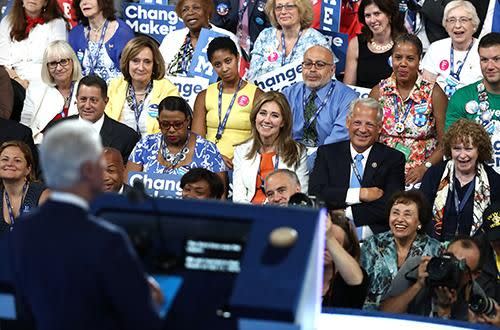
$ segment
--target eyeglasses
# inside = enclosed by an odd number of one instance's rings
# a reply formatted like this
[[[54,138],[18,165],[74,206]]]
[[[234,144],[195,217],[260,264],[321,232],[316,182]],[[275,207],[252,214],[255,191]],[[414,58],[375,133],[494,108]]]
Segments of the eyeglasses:
[[[47,65],[49,69],[56,69],[59,64],[61,67],[65,67],[70,63],[71,59],[60,59],[62,60],[49,62],[48,61]]]
[[[459,25],[464,25],[471,21],[472,19],[473,18],[465,17],[461,17],[457,18],[455,17],[451,17],[446,19],[446,23],[453,26],[454,25],[458,22],[461,24]]]
[[[171,128],[172,127],[175,129],[173,130],[178,130],[182,128],[186,122],[186,120],[182,121],[177,121],[173,122],[163,121],[159,121],[159,125],[161,129],[165,129],[167,130]]]
[[[315,62],[311,61],[307,61],[302,63],[302,67],[306,69],[310,69],[314,66],[316,69],[321,70],[325,68],[327,66],[331,66],[334,64],[321,61],[317,61]]]
[[[297,7],[297,5],[295,4],[283,4],[285,5],[279,4],[281,5],[277,5],[274,10],[277,12],[281,12],[284,8],[286,12],[291,11]]]

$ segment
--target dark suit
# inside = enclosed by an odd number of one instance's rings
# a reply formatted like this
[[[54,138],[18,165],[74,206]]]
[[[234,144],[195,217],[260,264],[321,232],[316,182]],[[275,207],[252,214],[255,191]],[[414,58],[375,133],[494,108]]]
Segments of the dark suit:
[[[53,201],[49,201],[36,211],[28,215],[16,223],[16,227],[8,236],[10,262],[15,275],[14,280],[17,296],[31,312],[39,330],[78,329],[108,330],[113,329],[161,329],[161,322],[154,309],[149,289],[144,273],[127,237],[120,229],[102,220],[89,215],[85,210],[72,204]]]
[[[38,157],[38,150],[33,141],[32,132],[30,128],[19,123],[15,121],[0,118],[0,145],[7,141],[14,140],[18,140],[24,142],[29,146],[31,151],[33,155],[35,166],[34,172],[39,174]]]
[[[404,168],[405,162],[404,155],[400,152],[377,142],[373,146],[368,156],[361,183],[361,187],[377,187],[383,190],[383,196],[376,201],[352,205],[352,212],[356,226],[369,226],[373,233],[379,233],[389,229],[388,220],[385,213],[387,200],[395,192],[404,190]],[[311,174],[309,184],[309,193],[316,196],[325,201],[331,209],[343,209],[347,207],[345,202],[350,183],[351,174],[351,154],[349,140],[321,146],[318,149],[314,168]]]

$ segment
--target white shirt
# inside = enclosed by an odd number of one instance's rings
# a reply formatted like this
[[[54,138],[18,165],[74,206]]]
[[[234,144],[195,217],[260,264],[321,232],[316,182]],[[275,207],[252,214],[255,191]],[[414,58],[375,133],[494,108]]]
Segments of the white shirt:
[[[361,188],[349,188],[346,197],[346,204],[351,205],[357,204],[361,203],[359,196]],[[372,146],[368,147],[363,153],[360,153],[363,155],[363,159],[361,161],[364,170],[366,166],[367,159],[372,148]],[[353,148],[352,144],[350,144],[350,148],[352,163],[350,164],[354,164],[355,160],[355,158],[359,153]],[[350,171],[350,175],[349,177],[351,178],[353,174],[353,170],[351,165]]]
[[[91,124],[92,126],[96,131],[96,132],[100,133],[101,130],[103,125],[105,115],[103,114],[100,119],[99,119],[95,122],[94,123],[90,122]],[[77,118],[82,121],[86,121],[89,122],[89,121],[86,120],[80,117]]]
[[[149,116],[148,112],[151,101],[151,93],[149,93],[144,101],[142,111],[139,117],[139,133],[143,136],[148,135],[147,128],[147,119]],[[128,102],[125,101],[123,110],[118,121],[132,128],[135,132],[137,130],[137,126],[136,122],[135,113],[129,106]]]
[[[81,208],[87,211],[89,210],[89,204],[86,200],[79,196],[75,194],[67,192],[56,191],[52,191],[50,195],[49,199],[53,201],[58,202],[70,204]]]

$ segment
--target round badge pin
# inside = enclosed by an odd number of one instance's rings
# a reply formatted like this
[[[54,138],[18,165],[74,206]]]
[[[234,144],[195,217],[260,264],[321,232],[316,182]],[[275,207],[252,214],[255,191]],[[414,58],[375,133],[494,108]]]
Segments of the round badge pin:
[[[229,8],[227,4],[225,3],[219,3],[216,8],[217,14],[221,16],[226,16],[228,14],[229,10]]]
[[[255,20],[255,21],[258,25],[262,25],[264,24],[264,20],[260,17],[256,17]]]
[[[481,119],[482,121],[487,122],[491,121],[491,120],[493,116],[493,115],[492,111],[486,110],[488,111],[484,111],[481,115]]]
[[[154,117],[154,118],[158,117],[158,105],[156,104],[150,104],[148,108],[148,114],[150,117]]]
[[[477,101],[473,100],[466,103],[465,108],[466,112],[473,115],[474,114],[476,114],[479,108]]]
[[[238,104],[243,107],[247,106],[249,103],[249,97],[245,95],[242,95],[238,97]]]
[[[403,123],[399,122],[395,124],[395,131],[400,134],[401,133],[403,132],[405,127]]]
[[[267,58],[269,62],[273,62],[277,61],[278,57],[278,53],[276,52],[272,52]]]
[[[442,71],[446,71],[449,67],[449,63],[448,60],[442,60],[439,65],[439,67]]]
[[[489,102],[485,101],[483,101],[479,103],[479,108],[482,110],[480,111],[485,111],[489,109]]]

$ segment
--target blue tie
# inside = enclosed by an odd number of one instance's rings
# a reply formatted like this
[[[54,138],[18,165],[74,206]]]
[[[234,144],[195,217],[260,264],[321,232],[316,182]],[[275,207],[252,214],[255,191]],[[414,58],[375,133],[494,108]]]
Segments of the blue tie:
[[[362,154],[357,154],[354,158],[354,165],[356,168],[360,178],[364,177],[363,176],[363,166],[362,161],[364,157]],[[350,183],[350,188],[361,188],[361,184],[353,168]]]

